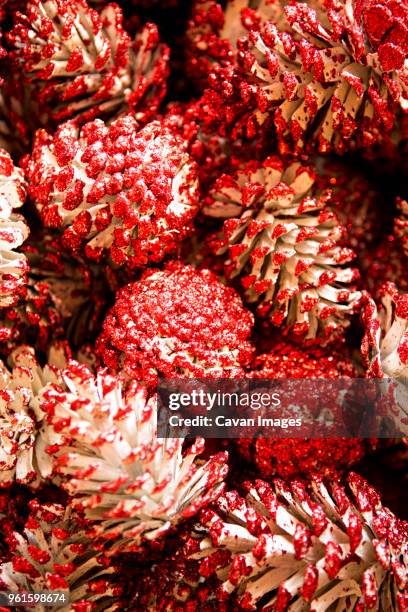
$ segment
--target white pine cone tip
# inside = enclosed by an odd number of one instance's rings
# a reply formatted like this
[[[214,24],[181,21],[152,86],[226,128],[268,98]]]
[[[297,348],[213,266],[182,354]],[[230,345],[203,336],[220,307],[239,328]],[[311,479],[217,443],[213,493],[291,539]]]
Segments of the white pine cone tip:
[[[245,501],[234,491],[221,496],[214,509],[203,510],[201,522],[208,534],[203,539],[200,526],[187,546],[191,559],[201,560],[200,573],[203,581],[215,574],[220,583],[217,594],[220,601],[231,601],[244,610],[258,609],[286,611],[310,610],[321,612],[332,610],[405,610],[408,602],[407,581],[408,553],[407,549],[408,525],[394,516],[388,509],[382,506],[378,493],[363,479],[352,472],[348,477],[348,489],[338,484],[327,485],[322,479],[314,478],[308,489],[299,481],[295,481],[289,486],[277,480],[272,486],[259,480],[247,485],[248,495]]]
[[[51,363],[44,367],[40,366],[35,356],[34,350],[29,347],[23,346],[13,351],[9,359],[10,369],[0,362],[0,469],[0,487],[6,487],[14,482],[36,486],[40,483],[40,479],[50,474],[50,460],[45,451],[47,440],[44,419],[44,414],[38,404],[37,397],[42,387],[48,383],[58,381],[58,368]]]
[[[175,250],[182,239],[192,231],[192,222],[198,211],[198,181],[197,168],[187,152],[187,141],[156,120],[139,131],[134,116],[128,115],[107,126],[100,120],[88,123],[81,130],[72,123],[63,124],[53,137],[43,131],[38,132],[31,159],[26,163],[30,182],[30,193],[46,226],[64,229],[63,241],[73,251],[86,244],[86,253],[89,257],[99,259],[107,248],[114,263],[132,268],[143,267],[148,263],[160,261],[168,253]]]
[[[228,70],[212,76],[212,85],[232,101],[237,94],[238,106],[231,105],[229,113],[240,113],[242,119],[234,118],[230,124],[246,126],[252,132],[271,118],[276,130],[282,152],[303,150],[306,145],[313,147],[316,143],[320,151],[325,152],[334,149],[342,153],[351,147],[367,147],[382,139],[384,134],[390,132],[395,124],[399,109],[404,111],[408,108],[407,61],[407,50],[404,42],[408,28],[408,12],[404,4],[390,0],[378,0],[375,4],[364,1],[357,4],[352,0],[329,0],[325,5],[317,3],[317,10],[304,3],[292,3],[284,9],[291,27],[290,31],[283,31],[271,21],[267,21],[259,30],[252,29],[247,40],[240,40],[238,57],[241,68],[235,73],[234,80]]]
[[[67,596],[65,604],[59,601],[53,605],[37,603],[34,608],[38,612],[68,612],[75,610],[87,612],[95,609],[102,612],[112,612],[120,608],[116,602],[122,590],[114,581],[116,570],[112,562],[93,549],[91,540],[86,536],[81,525],[76,522],[74,513],[68,508],[54,504],[41,505],[33,500],[30,504],[31,513],[23,533],[13,532],[8,538],[11,555],[11,561],[0,564],[0,585],[3,590],[14,592],[24,592],[28,594],[41,591],[50,593],[60,592]],[[23,606],[24,611],[32,608]]]
[[[144,542],[160,538],[180,522],[192,516],[219,496],[224,487],[223,482],[227,472],[227,453],[220,453],[205,461],[198,458],[204,448],[204,440],[200,439],[184,449],[184,439],[161,439],[157,437],[157,396],[148,397],[145,387],[133,382],[125,389],[118,377],[101,370],[95,377],[85,366],[72,363],[62,374],[63,385],[50,385],[42,390],[39,399],[40,406],[47,414],[47,434],[50,445],[47,452],[52,461],[54,472],[73,499],[73,506],[93,522],[92,536],[107,545],[109,554],[138,551]]]
[[[118,292],[116,302],[105,320],[103,332],[97,341],[97,350],[107,366],[139,380],[155,385],[158,375],[170,378],[227,378],[242,377],[253,356],[253,347],[249,340],[254,321],[252,313],[244,308],[240,297],[235,290],[222,284],[218,277],[208,270],[197,270],[180,262],[171,261],[163,270],[149,269],[138,282],[128,284]]]
[[[89,6],[85,0],[66,0],[62,3],[55,0],[29,0],[24,13],[15,13],[15,26],[7,37],[12,49],[10,56],[18,68],[22,70],[32,96],[36,96],[31,105],[37,112],[39,122],[46,123],[52,121],[57,123],[74,116],[83,122],[101,115],[112,115],[130,110],[134,111],[138,121],[146,122],[155,114],[166,92],[166,79],[168,75],[169,51],[166,45],[160,44],[157,28],[154,24],[146,24],[138,34],[133,42],[123,27],[123,15],[118,5],[110,4],[103,8],[100,14]]]
[[[26,195],[26,185],[22,170],[14,165],[10,155],[4,150],[0,148],[0,281],[0,307],[3,308],[16,305],[24,289],[27,279],[28,265],[25,256],[17,251],[29,235],[29,229],[22,216],[14,212],[15,209],[21,207],[24,203]]]
[[[208,216],[225,219],[223,231],[211,241],[217,254],[229,254],[224,268],[230,280],[238,276],[245,290],[244,295],[247,302],[256,304],[259,316],[269,318],[274,325],[281,326],[307,338],[327,337],[341,333],[348,324],[347,317],[355,311],[360,295],[353,286],[358,276],[357,270],[346,266],[354,257],[353,250],[339,245],[345,231],[328,205],[331,195],[330,190],[319,190],[314,186],[315,176],[313,169],[296,162],[287,165],[276,157],[270,157],[261,163],[250,162],[235,174],[220,176],[211,190],[204,211]]]
[[[367,370],[367,375],[376,378],[388,377],[400,379],[404,381],[408,381],[408,293],[399,292],[394,283],[388,282],[380,289],[381,303],[378,309],[374,300],[366,293],[363,299],[364,306],[362,315],[365,332],[361,349]]]

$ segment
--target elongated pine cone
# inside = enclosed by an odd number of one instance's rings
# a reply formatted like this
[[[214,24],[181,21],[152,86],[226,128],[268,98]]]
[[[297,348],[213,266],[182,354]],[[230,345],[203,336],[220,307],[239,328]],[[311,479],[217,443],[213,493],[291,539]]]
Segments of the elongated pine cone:
[[[243,307],[240,297],[232,288],[225,287],[212,272],[205,270],[197,271],[178,262],[170,262],[163,271],[153,269],[145,272],[140,280],[125,287],[118,292],[116,303],[105,320],[103,332],[97,343],[98,352],[107,365],[117,371],[124,371],[127,375],[155,384],[158,374],[168,377],[234,377],[243,375],[243,367],[249,364],[253,350],[248,338],[253,324],[252,314]]]
[[[182,438],[162,439],[157,438],[157,399],[154,395],[149,398],[145,388],[136,382],[125,389],[118,378],[100,370],[95,378],[86,367],[72,362],[62,375],[62,385],[48,385],[39,396],[40,407],[46,412],[49,425],[48,435],[51,445],[47,451],[52,459],[54,472],[62,481],[63,486],[73,498],[73,506],[93,522],[92,535],[107,544],[110,553],[138,551],[143,542],[157,539],[183,520],[189,518],[218,497],[223,489],[223,481],[227,472],[227,453],[219,453],[206,461],[199,458],[204,448],[204,439],[199,439],[184,450]]]
[[[239,453],[248,461],[252,463],[262,477],[279,476],[286,479],[298,476],[309,477],[314,474],[320,474],[330,478],[342,472],[362,459],[369,448],[368,442],[358,438],[329,438],[325,437],[285,438],[258,438],[239,438],[235,443]],[[283,342],[276,345],[270,353],[256,357],[249,376],[259,379],[318,379],[322,378],[337,379],[343,377],[356,377],[356,370],[351,360],[347,355],[343,347],[329,352],[318,347],[307,350]],[[301,397],[302,405],[305,415],[308,408],[314,417],[310,424],[312,433],[316,435],[316,399],[311,399],[312,407],[308,403],[308,398]],[[294,406],[296,403],[296,387],[292,387],[289,380],[287,395],[293,390],[294,394]],[[302,427],[306,437],[309,424],[304,416]],[[325,413],[335,406],[324,406]]]
[[[45,592],[56,596],[55,603],[35,603],[36,612],[58,612],[98,610],[108,612],[120,609],[117,604],[121,589],[115,582],[116,569],[112,562],[93,549],[91,541],[77,523],[71,509],[55,504],[41,505],[34,500],[30,505],[31,513],[22,533],[15,531],[8,538],[11,560],[0,565],[0,585],[2,589],[10,592],[31,593]],[[19,604],[20,609],[31,610],[32,606]],[[65,600],[58,599],[57,592],[65,595]]]
[[[290,487],[278,480],[272,486],[259,480],[247,485],[248,495],[245,501],[234,491],[221,497],[213,510],[209,509],[202,513],[201,522],[207,531],[207,537],[198,536],[190,544],[192,559],[201,559],[200,573],[204,580],[215,573],[221,583],[216,594],[220,601],[230,601],[242,610],[315,610],[321,612],[325,610],[405,610],[407,605],[407,523],[399,520],[386,508],[382,506],[378,493],[360,476],[350,473],[347,488],[336,484],[329,485],[318,479],[313,480],[308,490],[301,482],[295,481]]]
[[[345,232],[334,212],[326,205],[330,200],[330,190],[316,190],[313,170],[296,162],[286,165],[277,157],[270,157],[261,163],[251,162],[234,174],[221,176],[214,184],[204,211],[208,216],[225,219],[223,231],[211,241],[217,254],[227,254],[225,273],[229,279],[240,278],[246,302],[257,305],[258,316],[269,319],[273,325],[281,326],[309,339],[318,336],[329,337],[343,332],[359,298],[352,284],[358,275],[356,270],[346,266],[354,257],[353,250],[338,245]]]
[[[213,75],[212,86],[227,100],[223,112],[233,126],[241,125],[252,132],[262,126],[269,116],[275,126],[281,152],[317,146],[323,153],[333,149],[341,153],[353,146],[367,147],[378,141],[393,129],[399,112],[408,109],[407,62],[408,11],[405,4],[392,0],[363,1],[345,0],[329,0],[316,11],[305,3],[293,3],[284,9],[291,28],[290,32],[282,31],[270,20],[258,30],[252,30],[247,41],[240,41],[240,71],[221,71]]]
[[[58,369],[51,364],[41,367],[36,358],[33,349],[23,346],[14,351],[9,358],[10,369],[0,362],[0,469],[0,487],[8,486],[14,482],[37,485],[42,477],[48,475],[50,468],[50,460],[45,451],[48,444],[44,421],[44,414],[38,404],[37,397],[43,385],[58,381]]]
[[[406,200],[398,199],[397,204],[400,212],[400,216],[396,219],[395,224],[395,233],[400,240],[405,254],[408,258],[408,203]]]
[[[100,14],[89,6],[85,0],[29,0],[24,14],[16,12],[14,27],[7,37],[11,46],[10,57],[26,81],[32,109],[39,125],[50,124],[74,117],[83,122],[102,115],[112,116],[132,110],[138,121],[145,122],[155,114],[166,92],[166,79],[168,75],[169,51],[166,45],[161,44],[156,26],[152,24],[146,24],[133,41],[123,27],[123,15],[118,5],[110,4],[103,8]]]
[[[31,159],[26,161],[28,175],[30,179],[30,192],[45,226],[64,229],[63,243],[74,251],[86,244],[85,254],[94,259],[100,259],[107,248],[114,264],[135,268],[159,261],[167,254],[176,249],[178,244],[192,229],[192,221],[198,210],[197,167],[187,154],[187,142],[155,120],[138,132],[135,120],[130,114],[115,121],[108,127],[100,120],[88,123],[81,130],[70,122],[62,125],[53,137],[43,131],[38,132]]]
[[[28,264],[24,255],[16,251],[29,236],[29,229],[21,215],[14,212],[15,209],[21,207],[24,203],[26,195],[26,184],[21,170],[15,166],[9,154],[4,150],[0,148],[0,275],[0,308],[14,306],[18,301],[24,289],[27,279]]]

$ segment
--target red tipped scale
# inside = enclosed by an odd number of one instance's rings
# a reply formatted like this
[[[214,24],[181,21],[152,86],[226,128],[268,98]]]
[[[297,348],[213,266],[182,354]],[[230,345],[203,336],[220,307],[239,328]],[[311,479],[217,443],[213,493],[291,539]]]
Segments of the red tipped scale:
[[[192,231],[192,221],[198,210],[197,170],[187,151],[187,141],[156,120],[139,131],[134,117],[128,115],[107,126],[100,120],[88,123],[81,130],[72,123],[63,124],[53,137],[42,131],[38,132],[31,159],[27,161],[27,173],[30,179],[30,192],[45,225],[63,230],[63,243],[74,252],[85,246],[86,256],[99,260],[107,250],[113,263],[133,269],[162,260],[166,254],[175,250],[179,242]]]
[[[233,490],[219,499],[214,510],[202,512],[201,525],[193,534],[187,552],[192,560],[199,560],[202,591],[207,580],[217,576],[222,583],[214,593],[220,602],[227,602],[235,609],[252,610],[261,609],[287,610],[296,609],[327,610],[334,606],[343,610],[355,609],[404,610],[406,605],[406,591],[407,561],[406,557],[407,523],[399,520],[386,508],[382,506],[380,497],[376,490],[357,474],[351,473],[348,477],[346,487],[315,478],[308,487],[296,480],[289,486],[281,481],[275,481],[272,486],[259,480],[246,485],[248,493],[245,500]]]
[[[345,231],[329,206],[331,194],[330,190],[316,187],[314,170],[297,162],[286,164],[278,157],[269,157],[263,162],[250,162],[234,173],[223,175],[213,184],[203,212],[210,217],[225,220],[223,230],[211,239],[216,254],[224,254],[226,276],[230,279],[239,278],[244,289],[245,300],[256,305],[258,315],[269,320],[272,324],[309,339],[319,336],[327,339],[334,335],[342,334],[360,296],[353,285],[357,277],[357,271],[347,265],[354,257],[352,250],[340,245]]]
[[[369,294],[365,294],[363,302],[364,306],[362,315],[365,332],[361,348],[368,375],[377,378],[388,377],[405,380],[408,374],[408,294],[399,292],[395,285],[389,282],[382,286],[380,290],[381,302],[379,308]]]
[[[89,530],[100,543],[106,545],[109,554],[139,551],[145,543],[161,538],[176,526],[216,499],[223,489],[223,481],[227,472],[227,453],[219,453],[205,462],[200,457],[204,448],[204,440],[198,439],[184,449],[184,439],[162,439],[157,437],[157,398],[147,393],[145,387],[138,383],[126,385],[121,378],[101,370],[94,376],[87,367],[72,362],[62,373],[59,381],[44,388],[39,397],[39,405],[47,414],[49,448],[45,451],[50,459],[55,478],[72,497],[74,507],[90,521]]]
[[[0,564],[0,583],[3,589],[12,592],[23,592],[28,595],[40,592],[55,593],[55,605],[50,606],[52,610],[70,609],[83,612],[97,608],[101,610],[119,610],[118,601],[122,590],[114,576],[116,571],[115,566],[94,549],[91,541],[85,534],[72,509],[54,504],[41,505],[34,499],[30,504],[31,513],[22,533],[15,531],[8,538],[11,555],[10,561]],[[58,592],[64,594],[65,602],[57,598]],[[36,607],[39,611],[47,608],[37,602]]]
[[[106,364],[117,371],[122,370],[128,375],[155,384],[158,374],[170,377],[233,377],[242,375],[252,356],[253,348],[248,340],[253,324],[252,314],[243,307],[240,297],[233,289],[224,286],[213,273],[207,270],[197,271],[178,262],[171,262],[162,270],[149,270],[136,282],[128,285],[118,292],[116,302],[105,321],[103,332],[97,342],[98,352]]]
[[[111,115],[132,110],[139,121],[146,122],[153,116],[166,92],[166,80],[168,73],[169,49],[161,44],[156,26],[152,24],[146,24],[132,41],[123,27],[123,16],[118,4],[109,4],[99,13],[90,7],[85,0],[68,0],[62,3],[55,0],[29,0],[23,14],[18,12],[14,15],[14,27],[8,35],[8,41],[12,48],[10,56],[18,70],[22,71],[31,99],[27,119],[34,110],[40,123],[52,123],[73,117],[79,118],[83,122],[97,116]]]

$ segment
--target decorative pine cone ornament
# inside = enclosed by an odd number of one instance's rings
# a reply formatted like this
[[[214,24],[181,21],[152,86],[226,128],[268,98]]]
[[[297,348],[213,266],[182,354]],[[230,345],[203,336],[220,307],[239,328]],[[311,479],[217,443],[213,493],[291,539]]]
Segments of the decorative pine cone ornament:
[[[38,125],[57,124],[65,119],[74,118],[82,122],[101,116],[112,116],[131,110],[138,121],[147,122],[156,112],[166,92],[166,79],[168,75],[169,51],[166,45],[161,44],[156,26],[150,23],[145,25],[133,42],[123,27],[123,16],[118,4],[109,4],[99,13],[90,7],[85,0],[29,0],[24,14],[16,12],[14,26],[7,38],[11,46],[10,57],[26,82],[28,98],[33,98],[30,111]]]
[[[247,485],[248,494],[245,500],[233,490],[219,499],[214,510],[203,511],[201,521],[207,533],[203,539],[200,529],[189,545],[192,559],[201,559],[200,573],[204,580],[215,574],[221,582],[216,594],[220,602],[229,602],[235,609],[250,610],[369,610],[393,610],[401,612],[407,607],[407,550],[408,524],[400,520],[382,505],[379,494],[363,479],[352,472],[348,477],[346,487],[314,479],[307,489],[299,480],[288,486],[277,480],[272,486],[259,480]]]
[[[9,369],[0,361],[0,388],[1,392],[0,405],[0,487],[10,486],[14,481],[24,484],[38,485],[41,478],[47,476],[50,470],[50,460],[45,452],[48,442],[44,413],[38,405],[37,397],[42,387],[48,383],[52,383],[58,381],[58,361],[54,366],[51,359],[49,364],[44,367],[40,366],[35,356],[34,350],[26,346],[22,346],[14,351],[9,358]]]
[[[240,455],[255,466],[258,473],[263,477],[278,475],[283,478],[292,478],[296,476],[310,477],[313,473],[331,477],[360,461],[369,448],[369,444],[360,439],[354,438],[269,438],[239,438],[235,443]],[[357,373],[352,361],[347,355],[343,345],[329,352],[317,347],[306,350],[282,341],[275,346],[271,352],[255,358],[250,376],[259,379],[307,379],[356,377]],[[312,428],[315,434],[316,423],[312,422]],[[308,407],[304,397],[304,410]],[[308,431],[304,422],[304,432]]]
[[[408,202],[399,198],[397,201],[398,208],[400,212],[400,217],[397,218],[395,222],[395,232],[396,236],[400,239],[402,247],[407,258],[408,256]]]
[[[198,183],[196,166],[187,152],[187,142],[158,121],[154,121],[138,132],[136,120],[130,114],[107,126],[100,120],[88,123],[81,130],[72,123],[63,124],[53,137],[43,131],[38,132],[31,159],[25,161],[30,182],[30,193],[45,226],[64,229],[63,243],[74,252],[85,246],[86,255],[98,261],[107,249],[113,263],[118,266],[125,265],[131,269],[162,260],[164,256],[177,248],[178,243],[192,231],[192,221],[198,211]]]
[[[36,612],[61,612],[98,610],[108,612],[119,610],[118,599],[122,590],[115,582],[116,569],[112,562],[93,549],[91,540],[87,538],[81,526],[76,522],[74,513],[68,508],[55,504],[40,505],[37,501],[30,502],[31,514],[26,523],[23,533],[14,532],[8,539],[11,552],[11,560],[0,565],[0,585],[3,590],[13,592],[63,594],[66,600],[56,599],[54,604],[46,604],[36,603],[35,608]],[[32,606],[18,606],[24,610],[31,610]]]
[[[241,37],[247,36],[251,29],[259,29],[261,24],[268,20],[283,25],[285,0],[227,0],[225,8],[215,0],[195,0],[193,6],[187,30],[187,45],[186,72],[201,89],[208,84],[208,77],[215,65],[223,66],[236,62],[237,42]]]
[[[26,184],[21,170],[15,166],[9,154],[0,148],[0,262],[1,266],[0,281],[0,308],[13,306],[17,303],[27,281],[27,272],[28,266],[25,256],[16,251],[28,237],[29,230],[22,216],[14,212],[15,209],[21,207],[24,202],[26,194]]]
[[[224,97],[224,109],[218,109],[235,129],[239,127],[253,133],[263,125],[267,130],[273,123],[281,152],[285,153],[289,150],[302,151],[306,145],[312,149],[316,145],[321,152],[333,150],[342,153],[350,148],[371,146],[392,131],[400,112],[406,112],[408,105],[407,74],[407,51],[408,10],[405,4],[392,0],[329,0],[317,10],[303,3],[295,3],[286,7],[285,14],[291,26],[291,31],[282,31],[270,20],[258,30],[251,30],[247,41],[240,41],[240,70],[222,69],[212,75],[211,82],[216,92]]]
[[[253,315],[243,307],[240,296],[231,288],[225,287],[210,270],[198,270],[178,262],[169,262],[163,270],[152,269],[145,272],[140,280],[126,286],[118,292],[116,302],[104,322],[103,332],[97,342],[97,350],[107,366],[117,371],[124,371],[128,376],[154,384],[159,374],[166,377],[222,377],[226,378],[240,376],[252,358],[253,348],[248,340],[253,326]]]
[[[330,190],[318,190],[315,186],[315,175],[312,169],[297,162],[286,164],[276,157],[269,157],[263,163],[251,162],[235,173],[222,176],[215,182],[203,212],[209,216],[225,220],[222,232],[213,238],[212,243],[217,254],[228,254],[224,271],[230,280],[239,277],[246,301],[257,306],[258,315],[269,320],[274,326],[282,326],[284,330],[309,339],[320,337],[327,339],[334,335],[342,334],[360,297],[353,285],[358,276],[357,270],[346,266],[355,256],[351,249],[338,245],[345,232],[334,212],[326,205],[330,200]]]
[[[161,439],[157,437],[157,397],[148,395],[145,388],[138,383],[125,387],[117,376],[110,375],[102,370],[95,376],[84,366],[72,362],[62,375],[63,385],[50,385],[43,390],[39,399],[40,406],[47,414],[51,445],[46,452],[52,457],[54,473],[62,480],[63,486],[73,498],[73,506],[93,522],[92,535],[106,544],[110,553],[139,551],[143,542],[155,540],[217,498],[223,489],[223,481],[227,472],[227,453],[219,453],[206,461],[199,458],[204,448],[204,440],[200,439],[183,449],[184,440],[179,438]]]

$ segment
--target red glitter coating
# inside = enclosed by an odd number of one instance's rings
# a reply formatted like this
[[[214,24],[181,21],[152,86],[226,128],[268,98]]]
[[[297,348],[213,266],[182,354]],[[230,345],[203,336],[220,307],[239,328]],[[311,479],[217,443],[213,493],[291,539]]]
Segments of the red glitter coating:
[[[151,123],[139,132],[134,118],[128,115],[106,126],[101,120],[88,123],[80,130],[72,123],[63,124],[53,137],[40,131],[37,135],[31,159],[26,161],[26,170],[30,180],[30,193],[46,226],[64,229],[63,242],[75,252],[84,244],[87,257],[99,259],[108,248],[113,264],[133,269],[161,260],[166,254],[175,250],[178,244],[192,229],[192,221],[198,210],[197,167],[187,154],[187,142],[157,121]]]
[[[380,602],[382,610],[391,609],[393,598],[398,597],[402,602],[405,595],[405,583],[400,581],[396,565],[407,575],[405,553],[408,524],[398,519],[382,505],[378,494],[366,481],[352,472],[347,478],[347,488],[315,478],[306,486],[296,481],[289,486],[278,480],[271,485],[259,480],[245,484],[248,494],[245,500],[232,491],[220,497],[212,514],[202,513],[201,526],[193,527],[191,537],[196,543],[194,547],[186,546],[185,551],[192,563],[199,562],[201,576],[206,578],[199,588],[203,589],[207,581],[211,596],[222,602],[228,600],[232,609],[258,610],[262,601],[262,609],[287,610],[289,606],[303,606],[306,599],[311,610],[328,609],[334,604],[339,609],[371,609],[374,600]],[[253,513],[257,516],[260,529],[259,534],[254,534],[248,519]],[[182,572],[179,580],[187,581],[187,575]],[[210,581],[216,578],[222,583],[218,586]],[[193,595],[198,583],[192,582]],[[354,608],[359,601],[364,608]],[[347,579],[351,571],[354,580]],[[216,525],[216,537],[212,531]],[[381,572],[375,570],[381,564]]]
[[[270,157],[261,163],[251,161],[235,173],[221,175],[214,184],[206,201],[204,213],[210,217],[225,220],[223,231],[210,238],[215,253],[226,255],[225,274],[228,279],[240,278],[246,301],[257,305],[257,314],[270,320],[273,324],[307,337],[340,335],[348,324],[346,315],[352,313],[360,294],[352,286],[357,276],[357,271],[345,266],[354,256],[352,251],[339,246],[345,230],[327,205],[331,196],[331,190],[316,188],[313,168],[297,163],[285,164],[280,158]]]
[[[231,288],[224,287],[214,274],[207,270],[197,271],[178,262],[170,262],[163,271],[149,269],[140,280],[118,291],[116,303],[105,320],[103,332],[97,342],[98,353],[107,365],[116,370],[122,370],[128,375],[153,384],[159,374],[171,377],[232,377],[242,375],[244,366],[249,364],[253,350],[248,340],[253,323],[252,314],[244,309],[237,293]]]
[[[273,122],[281,153],[317,148],[324,153],[334,150],[341,153],[356,147],[369,147],[383,139],[396,124],[399,109],[406,110],[407,102],[406,40],[407,14],[405,9],[395,15],[395,26],[390,31],[391,40],[377,46],[370,37],[373,29],[368,17],[360,19],[353,3],[340,0],[329,0],[324,3],[307,4],[301,2],[289,3],[285,10],[287,21],[290,25],[287,32],[270,19],[258,29],[252,29],[247,38],[238,41],[238,59],[240,66],[215,66],[209,78],[210,85],[214,89],[213,102],[218,101],[214,109],[208,108],[208,120],[219,123],[221,118],[231,133],[241,132],[249,138],[270,128]],[[385,0],[379,0],[377,6],[385,4]]]
[[[96,552],[92,547],[92,543],[85,535],[80,524],[71,509],[55,504],[42,505],[30,504],[32,513],[29,518],[22,533],[13,532],[14,544],[10,561],[0,564],[0,583],[5,590],[16,592],[34,593],[40,591],[52,592],[63,591],[69,596],[71,609],[88,611],[94,608],[94,604],[106,607],[109,604],[113,606],[110,610],[117,610],[115,599],[120,593],[120,589],[114,578],[116,567],[111,563],[104,565],[96,559]],[[66,534],[65,539],[55,539],[54,532],[62,528]],[[87,544],[81,551],[73,545],[77,543]]]
[[[102,115],[111,115],[128,110],[133,110],[138,121],[147,122],[156,112],[166,92],[166,79],[168,75],[169,49],[160,43],[157,28],[154,24],[146,24],[132,41],[123,27],[123,16],[118,4],[108,4],[99,14],[83,0],[66,0],[62,3],[56,0],[30,0],[22,13],[16,12],[14,16],[14,26],[7,36],[9,44],[13,47],[9,54],[17,69],[22,72],[31,93],[30,108],[27,113],[28,122],[33,109],[41,124],[57,123],[73,116],[83,122]]]
[[[261,476],[266,477],[277,475],[286,478],[301,476],[309,477],[313,474],[321,474],[327,476],[334,476],[361,460],[369,447],[368,442],[359,439],[343,438],[328,439],[322,438],[283,438],[257,438],[251,439],[243,438],[236,441],[237,450],[249,461],[255,465]],[[355,377],[357,372],[350,358],[339,349],[335,349],[331,352],[318,348],[305,349],[285,343],[278,343],[269,354],[259,356],[255,359],[250,376],[260,379],[290,379]]]

